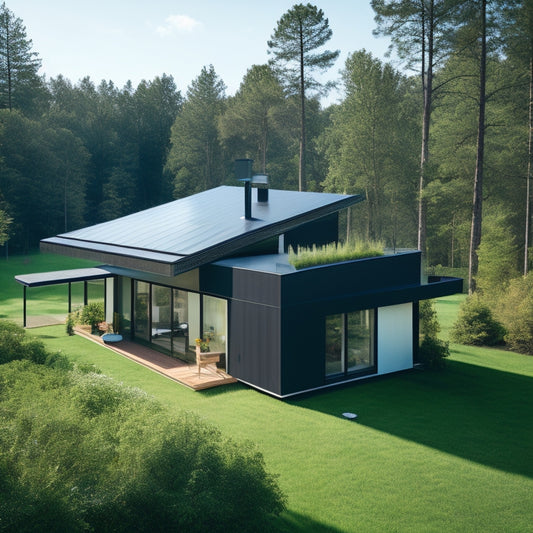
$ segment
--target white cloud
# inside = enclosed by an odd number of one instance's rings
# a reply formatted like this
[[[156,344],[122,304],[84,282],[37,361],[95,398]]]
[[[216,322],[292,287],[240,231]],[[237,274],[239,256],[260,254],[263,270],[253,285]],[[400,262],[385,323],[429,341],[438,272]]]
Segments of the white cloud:
[[[175,32],[183,33],[184,32],[190,33],[202,25],[200,22],[187,15],[170,15],[165,20],[165,24],[157,27],[156,31],[160,36],[165,37],[174,33]]]

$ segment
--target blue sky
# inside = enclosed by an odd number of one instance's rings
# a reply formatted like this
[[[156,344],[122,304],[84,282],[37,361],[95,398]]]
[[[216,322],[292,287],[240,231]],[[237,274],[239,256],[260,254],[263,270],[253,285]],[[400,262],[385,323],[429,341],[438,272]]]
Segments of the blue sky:
[[[88,75],[97,84],[103,79],[111,80],[120,88],[130,79],[135,87],[142,79],[148,80],[165,73],[173,76],[179,89],[185,94],[188,85],[200,72],[202,67],[211,64],[227,86],[227,95],[234,94],[248,68],[254,64],[262,64],[268,62],[267,43],[280,17],[297,2],[293,0],[228,0],[224,1],[206,0],[84,0],[6,0],[7,7],[23,20],[29,37],[42,60],[42,72],[49,78],[62,74],[74,82]],[[335,65],[326,73],[326,79],[337,79],[348,54],[363,48],[384,61],[388,44],[387,39],[373,37],[372,32],[375,26],[369,0],[321,0],[312,2],[323,10],[333,32],[328,48],[341,50],[341,54]],[[339,94],[332,94],[325,103],[330,103],[339,98]]]

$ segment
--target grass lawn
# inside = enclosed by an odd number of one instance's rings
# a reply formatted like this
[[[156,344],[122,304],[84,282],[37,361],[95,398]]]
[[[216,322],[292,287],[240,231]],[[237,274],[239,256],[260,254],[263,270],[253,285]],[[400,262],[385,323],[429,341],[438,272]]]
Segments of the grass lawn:
[[[444,372],[413,371],[369,381],[293,401],[281,402],[239,384],[203,392],[193,392],[88,340],[66,336],[62,325],[31,330],[54,350],[60,349],[74,360],[94,363],[107,374],[130,385],[139,386],[172,409],[193,410],[237,440],[247,439],[255,442],[264,455],[269,470],[279,474],[279,482],[288,497],[288,509],[279,520],[279,531],[350,532],[354,531],[495,532],[533,531],[533,418],[531,411],[533,396],[533,358],[504,351],[451,345],[452,355]],[[445,338],[462,296],[439,299],[438,308]],[[12,303],[4,307],[6,261],[0,261],[0,314],[15,308]],[[347,421],[340,416],[345,410],[359,414],[358,422]],[[32,271],[46,270],[39,266]]]

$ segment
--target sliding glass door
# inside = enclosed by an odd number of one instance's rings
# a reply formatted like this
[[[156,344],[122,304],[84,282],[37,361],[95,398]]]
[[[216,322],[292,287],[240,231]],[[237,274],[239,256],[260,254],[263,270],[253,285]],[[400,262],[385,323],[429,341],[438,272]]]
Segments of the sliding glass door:
[[[150,283],[135,280],[134,285],[134,337],[141,340],[149,342],[150,340],[150,315],[149,311],[150,299]]]
[[[166,353],[172,353],[172,288],[154,284],[152,285],[151,312],[151,335],[152,343],[156,345],[162,351]]]
[[[193,292],[135,280],[134,285],[134,322],[133,337],[139,341],[150,344],[153,348],[188,362],[195,362],[195,338],[210,337],[210,349],[226,355],[227,331],[227,304],[226,300]],[[220,366],[225,368],[225,359],[223,355]]]

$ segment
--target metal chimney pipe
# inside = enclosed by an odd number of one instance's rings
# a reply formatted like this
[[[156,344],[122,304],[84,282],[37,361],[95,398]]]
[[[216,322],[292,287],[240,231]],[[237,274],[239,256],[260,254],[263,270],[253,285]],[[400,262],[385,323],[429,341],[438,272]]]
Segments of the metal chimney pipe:
[[[257,202],[262,203],[268,203],[268,176],[264,174],[257,174],[252,177],[252,183],[257,189]]]
[[[252,219],[252,198],[251,181],[247,179],[244,183],[245,187],[244,186],[245,194],[245,219],[249,220]]]
[[[244,182],[244,193],[245,213],[244,218],[248,220],[252,219],[252,198],[251,187],[252,171],[253,159],[235,159],[235,170],[237,179]]]

